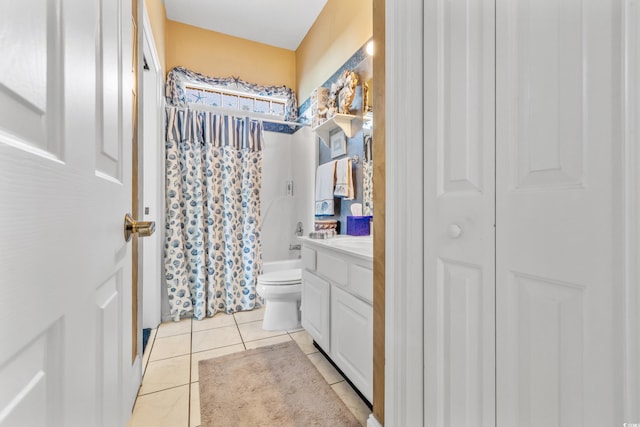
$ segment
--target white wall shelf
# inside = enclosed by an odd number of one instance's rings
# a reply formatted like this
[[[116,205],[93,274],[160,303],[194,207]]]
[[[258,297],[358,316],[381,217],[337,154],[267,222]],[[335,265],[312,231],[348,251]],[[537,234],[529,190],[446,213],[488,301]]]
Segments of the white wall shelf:
[[[332,117],[313,129],[314,132],[318,135],[325,145],[329,147],[331,146],[330,139],[330,135],[332,131],[338,128],[342,129],[347,137],[351,138],[355,136],[356,134],[362,127],[363,122],[362,117],[354,115],[337,114]]]

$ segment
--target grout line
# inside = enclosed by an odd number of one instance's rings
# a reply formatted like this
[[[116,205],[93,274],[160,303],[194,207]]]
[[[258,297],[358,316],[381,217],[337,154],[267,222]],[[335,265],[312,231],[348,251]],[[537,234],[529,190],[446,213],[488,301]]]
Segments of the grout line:
[[[191,354],[191,351],[185,353],[171,356],[158,359],[154,360],[151,360],[149,359],[148,363],[160,361],[169,359],[177,357],[186,356]],[[150,356],[151,358],[151,355]]]
[[[144,397],[159,393],[166,391],[175,389],[186,386],[189,386],[189,384],[180,384],[182,385],[177,385],[165,388],[165,389],[153,391],[153,392],[146,393],[142,395],[138,394],[136,400],[141,397]]]
[[[241,339],[241,341],[245,351],[247,350],[246,344],[243,337],[239,327],[238,319],[237,321],[235,314],[232,314],[234,321],[236,325],[237,331]]]

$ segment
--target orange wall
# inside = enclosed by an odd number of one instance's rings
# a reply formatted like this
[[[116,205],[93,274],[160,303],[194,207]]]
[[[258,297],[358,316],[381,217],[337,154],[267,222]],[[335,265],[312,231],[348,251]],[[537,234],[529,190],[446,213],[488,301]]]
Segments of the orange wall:
[[[373,36],[373,23],[372,0],[329,0],[314,24],[296,51],[296,76],[297,86],[295,90],[300,103],[307,99],[314,88],[322,84],[347,61],[350,57]]]
[[[166,29],[165,24],[167,22],[166,11],[163,0],[144,0],[152,31],[156,49],[162,69],[166,71],[165,42]]]
[[[191,70],[213,77],[227,77],[234,76],[248,82],[265,85],[285,85],[290,88],[296,88],[296,72],[295,53],[290,50],[275,47],[203,29],[173,21],[166,20],[166,52],[167,72],[177,66],[182,66]]]
[[[266,85],[285,85],[295,90],[300,103],[306,99],[314,88],[322,84],[337,70],[363,45],[373,36],[372,0],[329,0],[316,21],[295,52],[195,27],[166,19],[166,11],[162,0],[144,0],[146,5],[158,53],[163,69],[167,72],[177,65],[214,77],[238,76],[245,81]]]

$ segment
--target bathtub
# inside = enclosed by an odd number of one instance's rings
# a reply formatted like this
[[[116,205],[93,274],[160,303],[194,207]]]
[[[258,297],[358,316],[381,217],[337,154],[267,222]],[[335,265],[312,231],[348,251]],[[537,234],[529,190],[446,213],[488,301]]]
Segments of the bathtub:
[[[286,260],[282,260],[266,262],[263,263],[263,274],[269,273],[274,271],[283,270],[296,269],[301,268],[302,264],[301,263],[301,259],[288,259]]]

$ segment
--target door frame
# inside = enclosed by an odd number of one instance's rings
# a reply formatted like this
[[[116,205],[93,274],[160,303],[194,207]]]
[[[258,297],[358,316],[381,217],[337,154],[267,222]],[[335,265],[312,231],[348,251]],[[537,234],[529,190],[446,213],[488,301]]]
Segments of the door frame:
[[[623,311],[625,329],[623,338],[625,349],[623,373],[624,379],[624,418],[628,423],[640,423],[640,358],[640,170],[640,150],[638,146],[640,138],[640,80],[637,76],[640,72],[640,8],[635,0],[623,1],[623,12],[624,34],[623,47],[625,56],[623,98],[624,141],[622,157],[623,190],[622,235],[624,239],[622,251],[624,300],[626,304]]]
[[[436,222],[426,220],[422,213],[428,213],[424,208],[424,149],[423,52],[423,2],[419,0],[402,2],[385,2],[386,27],[385,48],[386,144],[385,265],[385,426],[423,426],[424,389],[423,385],[424,341],[423,305],[424,259],[424,227]]]
[[[141,179],[140,186],[141,202],[145,201],[145,181],[149,176],[144,164],[148,159],[147,141],[145,137],[145,130],[152,126],[156,127],[159,139],[162,135],[164,128],[163,124],[164,98],[164,72],[159,57],[146,5],[143,1],[142,26],[142,50],[144,58],[146,50],[145,45],[147,45],[150,57],[146,58],[150,71],[141,70],[143,75],[146,71],[155,73],[157,86],[154,94],[145,93],[144,74],[141,79],[141,102],[142,102],[140,127],[141,131],[141,143],[140,173]],[[142,327],[149,327],[144,323],[156,323],[154,327],[162,321],[162,314],[163,300],[160,288],[155,291],[149,289],[149,284],[145,277],[145,269],[143,261],[140,291],[140,300]],[[158,212],[155,219],[157,237],[159,241],[157,253],[159,261],[158,269],[162,270],[161,262],[164,225],[164,187],[162,178],[164,174],[164,150],[159,148],[157,159],[158,167],[155,181],[157,185],[155,191],[158,198],[157,205]],[[145,123],[144,119],[147,108],[154,108],[155,123]],[[160,281],[164,283],[163,276],[160,270],[159,275]],[[147,310],[155,312],[150,315],[144,315]],[[147,248],[143,248],[142,259],[146,258],[144,252]],[[146,242],[142,241],[143,247]],[[145,215],[143,210],[141,215]]]
[[[424,394],[424,358],[426,341],[424,324],[429,314],[424,312],[423,282],[436,279],[426,276],[424,269],[424,228],[434,224],[434,213],[424,203],[424,191],[429,177],[424,175],[424,124],[432,120],[424,115],[424,98],[437,95],[423,92],[424,44],[432,41],[423,38],[425,24],[433,25],[439,17],[427,15],[422,0],[393,3],[385,2],[386,32],[385,48],[388,56],[386,63],[386,176],[387,196],[385,204],[386,213],[385,336],[385,426],[423,425],[425,407]],[[625,236],[619,251],[624,265],[622,276],[626,304],[622,314],[626,330],[621,331],[625,345],[624,387],[623,394],[625,421],[632,423],[640,422],[640,258],[640,150],[638,146],[640,135],[640,81],[637,77],[640,72],[640,10],[635,0],[623,0],[625,69],[623,92],[624,152],[619,154],[623,168],[623,212],[619,212],[621,235]]]

